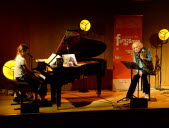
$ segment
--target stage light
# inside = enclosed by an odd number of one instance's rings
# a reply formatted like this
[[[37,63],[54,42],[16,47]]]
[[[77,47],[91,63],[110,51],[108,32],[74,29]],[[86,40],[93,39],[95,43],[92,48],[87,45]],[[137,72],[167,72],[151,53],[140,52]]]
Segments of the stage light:
[[[87,20],[82,20],[80,23],[80,29],[85,31],[89,31],[89,30],[91,27],[91,25],[89,21]]]
[[[163,49],[162,51],[163,44],[166,44],[168,41],[169,35],[169,31],[167,29],[163,29],[159,31],[161,32],[158,33],[159,38],[162,40],[161,45],[161,51],[160,64],[161,65],[160,70],[160,89],[161,87],[161,81],[162,75],[161,77],[162,73],[161,71],[162,67],[162,55],[163,51],[162,53]]]
[[[15,80],[14,73],[14,60],[9,60],[11,61],[7,61],[4,65],[2,71],[3,69],[3,73],[5,77],[11,80]]]
[[[169,31],[167,29],[163,29],[159,31],[161,32],[158,33],[159,38],[162,40],[167,40],[169,37]]]

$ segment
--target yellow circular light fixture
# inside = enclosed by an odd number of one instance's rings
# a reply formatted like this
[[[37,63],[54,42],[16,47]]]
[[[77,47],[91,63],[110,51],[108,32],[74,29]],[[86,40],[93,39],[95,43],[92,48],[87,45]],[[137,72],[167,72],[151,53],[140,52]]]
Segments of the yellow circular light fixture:
[[[169,31],[167,29],[163,29],[159,31],[161,32],[158,33],[159,38],[162,40],[167,40],[169,37]]]
[[[3,73],[5,77],[11,80],[15,80],[14,75],[14,67],[15,61],[13,60],[9,60],[11,61],[7,61],[4,65],[2,71],[3,69]]]
[[[87,20],[82,20],[80,23],[80,28],[81,30],[88,31],[91,27],[91,25],[89,21]]]

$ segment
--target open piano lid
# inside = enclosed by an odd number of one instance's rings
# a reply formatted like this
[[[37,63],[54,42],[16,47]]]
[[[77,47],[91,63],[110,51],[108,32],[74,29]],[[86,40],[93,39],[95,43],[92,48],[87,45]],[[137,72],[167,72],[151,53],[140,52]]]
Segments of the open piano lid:
[[[66,31],[66,33],[63,40],[62,41],[58,48],[56,52],[56,54],[62,55],[63,54],[75,54],[75,55],[77,59],[77,60],[81,59],[92,58],[90,57],[95,57],[101,54],[106,50],[106,46],[105,43],[104,43],[100,41],[89,39],[81,37],[79,33],[76,31]]]

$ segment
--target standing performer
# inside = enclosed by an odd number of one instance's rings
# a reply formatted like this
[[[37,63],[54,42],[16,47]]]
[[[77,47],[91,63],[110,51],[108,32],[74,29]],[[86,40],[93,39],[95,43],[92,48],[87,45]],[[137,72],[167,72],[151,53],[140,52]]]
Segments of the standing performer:
[[[152,57],[152,56],[148,48],[143,47],[143,44],[140,42],[135,42],[132,44],[132,48],[134,52],[134,62],[136,62],[141,69],[142,70],[136,70],[136,73],[133,78],[130,85],[127,93],[126,96],[125,100],[129,100],[129,99],[133,98],[133,92],[134,94],[138,81],[139,83],[139,78],[142,77],[143,85],[143,92],[145,93],[145,97],[143,98],[149,99],[150,87],[149,83],[148,82],[147,75],[153,70]]]

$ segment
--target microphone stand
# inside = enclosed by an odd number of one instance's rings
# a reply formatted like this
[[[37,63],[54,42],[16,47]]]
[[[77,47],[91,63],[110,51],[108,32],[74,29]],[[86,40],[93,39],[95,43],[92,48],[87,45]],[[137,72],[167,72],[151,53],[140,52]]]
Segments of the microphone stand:
[[[28,53],[27,54],[28,56],[36,62],[37,62],[35,58],[31,55]],[[43,64],[46,66],[49,66],[47,67],[52,68],[50,65],[44,62]],[[32,61],[31,63],[31,70],[32,68]]]
[[[162,91],[160,90],[165,90],[167,89],[163,89],[161,88],[162,78],[162,48],[164,43],[165,45],[168,41],[168,39],[163,43],[162,41],[161,46],[161,51],[160,64],[161,68],[160,69],[160,86],[159,90]]]
[[[30,56],[33,60],[37,61],[36,60],[33,56],[28,53],[27,52],[28,56]]]
[[[36,62],[36,60],[33,56],[28,53],[27,54],[28,56]],[[32,60],[31,62],[31,70],[32,68]]]
[[[129,70],[130,68],[131,83],[132,81],[133,77],[132,79],[133,73],[133,69],[136,69],[141,70],[141,68],[134,62],[121,61],[121,63],[125,65]],[[125,97],[121,99],[115,102],[117,102],[117,103],[125,99],[127,97]],[[138,89],[138,97],[139,95],[139,87]],[[134,94],[133,97],[135,97]],[[139,86],[139,85],[138,84],[138,86]]]

